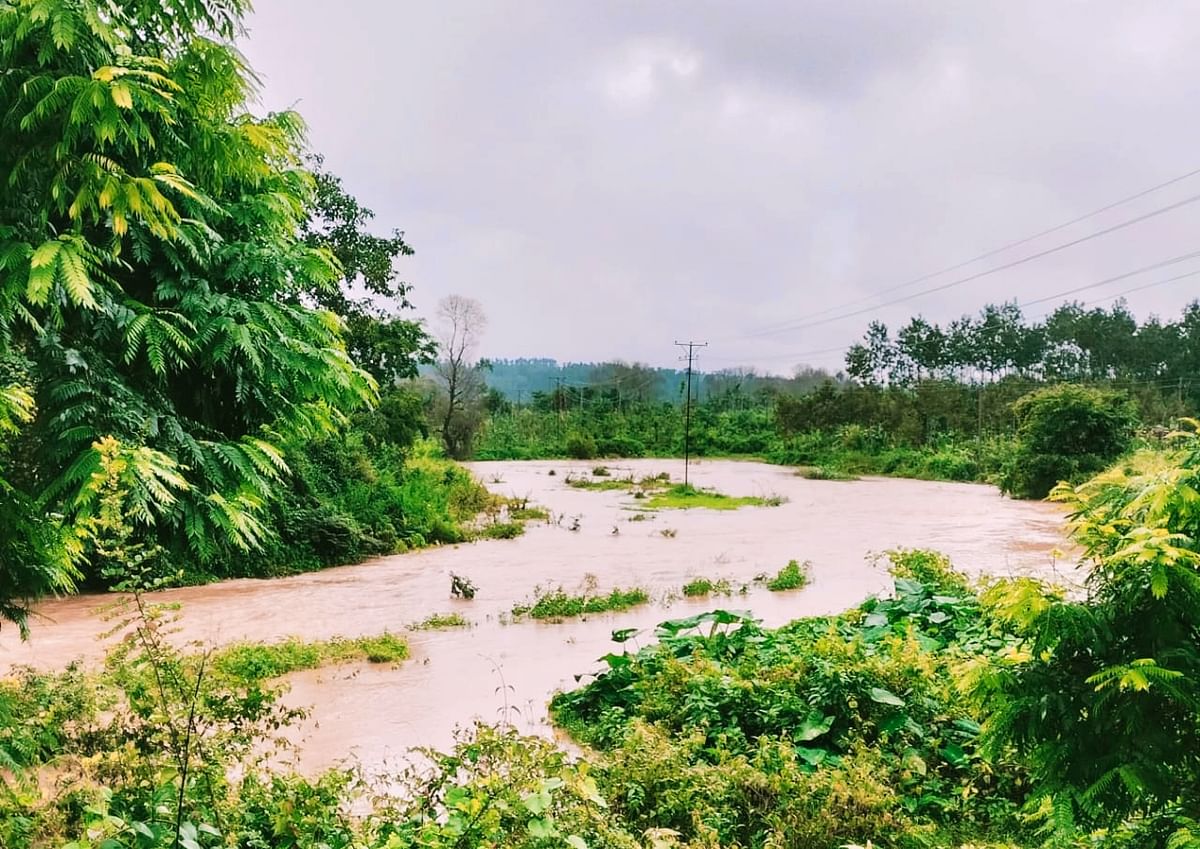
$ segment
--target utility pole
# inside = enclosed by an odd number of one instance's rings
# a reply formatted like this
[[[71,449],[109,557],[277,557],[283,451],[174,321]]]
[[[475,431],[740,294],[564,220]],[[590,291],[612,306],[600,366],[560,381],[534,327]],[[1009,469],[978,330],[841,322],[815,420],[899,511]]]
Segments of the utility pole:
[[[554,402],[557,413],[557,432],[561,434],[563,415],[563,385],[565,378],[560,375],[553,378],[556,383],[556,389],[554,395]]]
[[[691,390],[693,367],[696,357],[695,348],[707,347],[708,343],[691,341],[685,342],[675,341],[675,345],[682,348],[686,348],[687,354],[680,359],[686,360],[687,365],[686,378],[685,419],[685,463],[684,486],[688,486],[688,476],[690,460],[690,419],[692,395]]]
[[[557,376],[553,378],[556,384],[556,388],[554,394],[554,403],[555,409],[558,414],[560,419],[562,418],[563,404],[563,384],[566,379],[561,376]]]

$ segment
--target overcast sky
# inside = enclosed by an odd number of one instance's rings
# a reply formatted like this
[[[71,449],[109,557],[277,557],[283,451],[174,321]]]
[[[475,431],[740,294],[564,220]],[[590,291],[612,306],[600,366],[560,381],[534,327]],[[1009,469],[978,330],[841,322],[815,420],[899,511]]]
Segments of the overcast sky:
[[[243,50],[264,80],[263,108],[297,107],[309,123],[311,144],[360,200],[376,210],[381,229],[402,228],[417,252],[401,265],[420,315],[432,315],[439,297],[455,292],[481,300],[491,321],[482,351],[493,357],[548,356],[564,360],[630,359],[669,365],[675,339],[709,340],[702,368],[750,365],[786,372],[800,362],[837,368],[844,348],[877,316],[894,327],[916,312],[942,322],[996,300],[1033,300],[1200,249],[1200,202],[1012,269],[866,314],[779,333],[762,332],[784,323],[803,324],[871,306],[875,294],[1200,168],[1200,10],[1192,2],[885,2],[528,0],[431,2],[259,0]],[[1042,250],[1200,194],[1199,175],[1042,239],[874,301],[892,300]],[[1134,313],[1172,315],[1200,292],[1200,276],[1129,294]],[[1199,268],[1200,258],[1079,293],[1088,302]]]

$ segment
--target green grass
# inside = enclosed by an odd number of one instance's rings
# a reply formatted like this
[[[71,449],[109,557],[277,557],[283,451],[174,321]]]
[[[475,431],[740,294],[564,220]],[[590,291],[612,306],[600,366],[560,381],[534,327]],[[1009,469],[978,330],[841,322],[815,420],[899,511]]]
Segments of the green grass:
[[[804,587],[809,582],[808,564],[801,564],[796,560],[792,560],[774,576],[766,581],[767,589],[773,592],[792,590]]]
[[[549,513],[546,509],[539,507],[524,507],[522,508],[511,508],[509,511],[509,516],[511,520],[516,521],[546,520],[549,518]]]
[[[349,662],[365,660],[374,663],[395,663],[408,658],[408,645],[404,638],[386,632],[380,635],[354,638],[337,637],[322,641],[307,641],[292,637],[278,643],[241,643],[230,645],[215,652],[210,662],[214,669],[233,678],[249,682],[276,678],[296,671]]]
[[[832,481],[849,481],[858,480],[857,476],[829,466],[815,465],[817,466],[800,466],[795,471],[795,475],[809,480]]]
[[[560,586],[554,589],[535,588],[534,601],[515,604],[511,610],[515,618],[527,617],[538,619],[559,619],[593,613],[624,610],[649,602],[649,594],[644,588],[636,587],[627,589],[615,588],[605,595],[596,594],[591,590],[575,595],[569,594]]]
[[[519,521],[510,521],[508,522],[497,522],[486,525],[481,529],[480,534],[482,537],[490,539],[513,539],[519,537],[526,531],[523,522]]]
[[[746,506],[777,506],[784,502],[781,497],[730,496],[713,490],[699,489],[688,484],[677,484],[664,491],[655,493],[649,497],[645,505],[646,509],[684,509],[701,508],[717,510],[731,510]]]
[[[732,587],[728,579],[714,579],[703,577],[697,577],[683,585],[682,592],[685,597],[703,597],[715,594],[728,595],[732,594]]]
[[[419,622],[412,623],[408,626],[409,630],[417,631],[424,630],[438,630],[465,627],[469,627],[472,623],[459,613],[454,612],[450,613],[437,613],[431,614]]]
[[[585,478],[571,478],[566,481],[572,488],[596,491],[625,491],[630,490],[636,486],[636,482],[630,478],[594,480]]]
[[[643,497],[647,493],[668,489],[671,485],[669,473],[664,472],[656,475],[648,475],[638,479],[630,475],[620,478],[603,477],[602,479],[568,477],[566,482],[573,488],[597,491],[626,491],[631,492],[637,497]]]

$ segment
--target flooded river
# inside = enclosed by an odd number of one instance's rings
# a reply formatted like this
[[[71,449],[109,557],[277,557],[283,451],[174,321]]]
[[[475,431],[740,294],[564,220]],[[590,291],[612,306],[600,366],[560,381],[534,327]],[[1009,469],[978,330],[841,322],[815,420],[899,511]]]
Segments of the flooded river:
[[[458,611],[474,623],[470,629],[411,633],[412,658],[399,666],[349,665],[293,675],[289,702],[313,707],[311,717],[300,730],[302,768],[315,771],[354,756],[369,768],[419,745],[446,746],[456,725],[506,716],[523,730],[547,733],[545,705],[554,690],[574,686],[574,675],[594,670],[597,658],[610,650],[613,628],[644,627],[717,606],[750,610],[771,626],[804,615],[838,612],[889,586],[886,575],[868,556],[892,547],[927,547],[944,551],[966,572],[1002,574],[1052,573],[1055,547],[1063,546],[1061,509],[1049,504],[1010,501],[988,486],[889,479],[837,482],[804,480],[784,468],[751,462],[706,461],[692,467],[692,483],[735,495],[782,496],[788,500],[779,507],[748,507],[733,511],[661,511],[636,522],[637,503],[627,493],[578,490],[565,485],[566,473],[586,474],[593,464],[541,461],[470,464],[492,491],[525,498],[566,518],[560,523],[531,523],[524,537],[438,548],[282,579],[233,581],[160,593],[156,600],[182,603],[182,637],[221,643],[240,640],[273,641],[293,634],[309,639],[397,632],[432,613]],[[80,657],[93,661],[102,654],[104,623],[93,613],[105,596],[81,596],[41,604],[28,643],[20,644],[12,627],[0,631],[0,671],[13,664],[60,665]],[[557,624],[509,621],[506,612],[540,585],[579,586],[593,574],[601,590],[638,585],[650,590],[656,603],[632,611]],[[693,576],[724,577],[739,585],[792,559],[811,561],[812,582],[803,590],[779,594],[753,588],[747,596],[701,600],[679,599],[680,586]],[[609,464],[614,475],[682,474],[681,461],[637,460]],[[449,572],[469,577],[480,589],[473,601],[450,599]]]

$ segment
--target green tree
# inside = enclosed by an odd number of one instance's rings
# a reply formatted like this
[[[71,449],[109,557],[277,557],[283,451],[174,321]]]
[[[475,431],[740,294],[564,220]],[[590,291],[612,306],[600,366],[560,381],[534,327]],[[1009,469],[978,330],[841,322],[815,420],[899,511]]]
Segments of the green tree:
[[[1136,420],[1136,413],[1132,402],[1123,394],[1071,385],[1061,385],[1036,390],[1018,399],[1012,406],[1017,426],[1017,444],[1006,464],[1001,483],[1002,489],[1011,495],[1024,498],[1043,498],[1061,480],[1076,480],[1099,472],[1128,448]]]
[[[910,364],[908,369],[917,380],[933,376],[945,365],[946,349],[946,336],[938,326],[927,321],[921,315],[910,320],[909,324],[900,329],[897,336],[897,358]]]
[[[9,483],[0,473],[0,621],[7,620],[15,623],[25,633],[29,602],[50,591],[69,589],[76,574],[67,555],[67,542],[60,527],[49,521],[31,498]],[[15,386],[0,388],[0,452],[7,448],[10,438],[33,417],[33,399],[25,389]]]
[[[152,464],[133,480],[154,481],[163,463],[182,485],[152,488],[132,515],[141,532],[161,538],[171,555],[213,559],[225,547],[253,548],[268,531],[258,518],[286,470],[280,448],[287,440],[327,432],[356,407],[375,397],[374,381],[351,361],[342,342],[343,324],[333,313],[304,304],[303,295],[333,288],[343,273],[330,249],[303,238],[317,184],[302,162],[303,124],[291,111],[257,119],[248,112],[254,77],[230,43],[246,5],[238,0],[14,0],[0,4],[0,271],[0,350],[26,359],[37,416],[28,428],[24,463],[12,475],[20,488],[82,527],[97,503],[87,489],[100,467],[99,441],[110,436],[129,448],[131,462]]]
[[[411,286],[398,278],[395,261],[414,252],[397,229],[387,236],[372,234],[368,227],[375,214],[346,191],[339,177],[324,170],[321,156],[309,158],[314,168],[315,192],[309,215],[302,225],[304,241],[313,248],[329,250],[341,267],[340,285],[330,286],[321,280],[313,281],[304,295],[312,302],[340,316],[346,322],[346,345],[351,358],[385,387],[416,376],[419,365],[432,363],[437,346],[420,322],[400,318],[395,314],[412,306],[408,298]]]
[[[1078,487],[1061,486],[1054,495],[1072,508],[1073,535],[1089,568],[1084,596],[1064,599],[1029,581],[1006,582],[991,589],[985,598],[997,613],[1017,624],[1027,643],[1020,650],[979,677],[974,692],[986,716],[986,736],[993,753],[1015,746],[1031,759],[1050,828],[1066,832],[1075,824],[1111,828],[1137,816],[1147,846],[1193,846],[1200,833],[1188,833],[1200,817],[1200,538],[1200,441],[1192,432],[1169,468],[1146,471],[1116,469]]]

